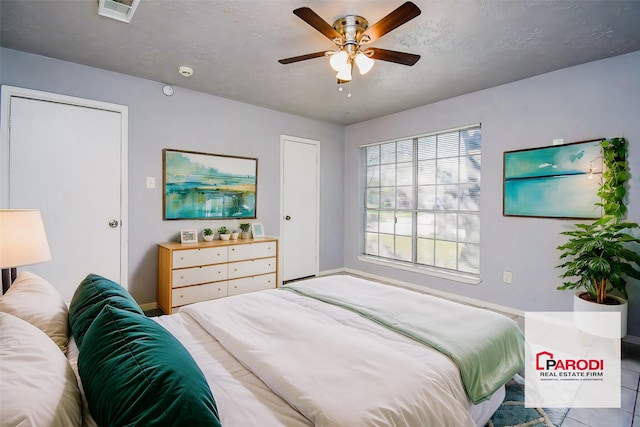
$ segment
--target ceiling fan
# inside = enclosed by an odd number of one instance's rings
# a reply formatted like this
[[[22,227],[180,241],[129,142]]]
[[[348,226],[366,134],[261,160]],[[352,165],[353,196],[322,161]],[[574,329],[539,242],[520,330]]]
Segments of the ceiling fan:
[[[369,42],[373,42],[389,32],[418,16],[422,12],[413,2],[406,2],[370,27],[366,18],[355,15],[349,15],[339,18],[331,26],[308,7],[302,7],[294,10],[293,13],[335,43],[339,48],[334,51],[322,51],[278,60],[282,64],[289,64],[305,60],[326,56],[330,56],[330,64],[335,71],[338,84],[345,83],[352,79],[353,64],[355,63],[361,74],[365,74],[373,67],[375,59],[409,66],[413,65],[420,59],[420,55],[366,46]]]

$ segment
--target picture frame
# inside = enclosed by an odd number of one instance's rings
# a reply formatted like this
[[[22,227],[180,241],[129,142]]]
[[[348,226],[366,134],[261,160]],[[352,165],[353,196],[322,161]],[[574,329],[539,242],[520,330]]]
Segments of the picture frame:
[[[201,219],[256,219],[258,158],[223,155],[172,149],[163,149],[163,220]]]
[[[180,229],[180,234],[181,244],[185,244],[196,243],[198,242],[198,236],[197,229],[182,229],[181,231]]]
[[[505,152],[503,162],[504,181],[503,192],[503,216],[569,219],[596,219],[602,217],[602,207],[595,205],[601,201],[597,193],[601,183],[603,170],[602,145],[603,138],[565,144]]]
[[[253,223],[251,224],[252,236],[254,238],[261,238],[265,237],[263,225],[260,223]]]

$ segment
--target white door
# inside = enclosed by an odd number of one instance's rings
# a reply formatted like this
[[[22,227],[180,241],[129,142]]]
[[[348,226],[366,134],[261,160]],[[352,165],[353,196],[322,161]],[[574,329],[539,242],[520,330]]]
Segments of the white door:
[[[100,274],[122,284],[126,289],[126,229],[122,225],[125,218],[126,173],[123,169],[127,163],[122,151],[126,146],[126,134],[123,129],[126,124],[126,107],[116,106],[117,111],[97,107],[110,107],[110,104],[87,102],[98,106],[74,105],[75,99],[64,97],[56,102],[21,96],[10,96],[8,140],[8,208],[35,208],[41,211],[52,255],[52,261],[20,268],[43,276],[59,290],[65,300],[70,301],[77,286],[88,273]]]
[[[318,271],[319,195],[319,142],[300,138],[281,136],[282,176],[282,218],[281,255],[282,261],[281,275],[284,282],[306,277],[317,275]]]

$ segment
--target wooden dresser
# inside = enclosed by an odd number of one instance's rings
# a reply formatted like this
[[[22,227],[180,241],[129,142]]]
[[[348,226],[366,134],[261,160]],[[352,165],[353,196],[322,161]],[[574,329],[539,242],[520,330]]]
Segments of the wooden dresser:
[[[158,245],[158,306],[163,312],[170,314],[180,306],[207,300],[277,287],[278,279],[278,240],[274,238],[260,238],[223,241],[219,240],[194,244],[166,243]]]

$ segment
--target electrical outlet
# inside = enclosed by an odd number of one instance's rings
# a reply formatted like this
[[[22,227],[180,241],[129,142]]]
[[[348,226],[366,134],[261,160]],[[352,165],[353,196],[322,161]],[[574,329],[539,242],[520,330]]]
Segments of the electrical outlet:
[[[151,189],[155,188],[155,177],[146,177],[146,187],[147,189]]]
[[[508,271],[503,271],[503,282],[507,284],[511,284],[512,282],[512,272]]]

